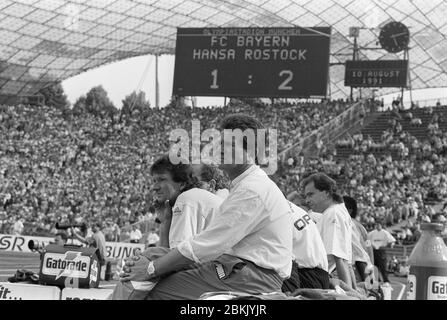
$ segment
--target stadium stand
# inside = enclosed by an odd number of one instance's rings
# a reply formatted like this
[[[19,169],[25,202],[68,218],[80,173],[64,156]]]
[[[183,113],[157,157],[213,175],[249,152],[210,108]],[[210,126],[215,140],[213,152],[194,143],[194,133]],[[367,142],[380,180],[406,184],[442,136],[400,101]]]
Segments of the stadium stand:
[[[54,223],[78,219],[101,218],[107,222],[106,234],[112,234],[107,238],[114,239],[110,220],[120,228],[130,229],[130,225],[148,218],[152,222],[142,228],[145,233],[153,224],[154,217],[150,212],[151,199],[146,195],[151,184],[147,171],[153,157],[166,151],[170,146],[159,141],[168,141],[167,136],[171,129],[190,126],[191,118],[200,119],[205,123],[213,124],[225,113],[242,111],[255,114],[270,126],[278,128],[279,136],[282,141],[292,141],[308,134],[315,129],[319,119],[331,119],[350,105],[337,100],[317,107],[315,103],[251,106],[236,103],[225,108],[183,108],[171,107],[159,109],[149,109],[145,115],[137,113],[130,119],[124,119],[122,123],[112,123],[119,120],[119,114],[112,120],[86,114],[63,117],[62,112],[50,107],[17,106],[13,107],[2,106],[0,116],[1,132],[3,144],[0,148],[2,158],[1,173],[5,183],[1,187],[0,199],[5,218],[2,224],[3,232],[9,233],[17,219],[26,217],[24,233],[39,235],[55,233]],[[410,159],[398,157],[399,153],[387,154],[379,148],[363,148],[367,143],[361,138],[367,135],[380,140],[383,132],[391,128],[392,112],[383,112],[369,115],[377,118],[360,131],[361,135],[353,134],[353,148],[339,147],[328,152],[321,158],[305,158],[301,164],[294,160],[294,164],[283,163],[281,173],[274,177],[285,194],[299,189],[299,180],[310,171],[324,170],[341,183],[343,192],[359,199],[361,211],[361,222],[370,230],[377,219],[385,220],[388,228],[412,217],[420,217],[426,212],[430,217],[436,212],[430,207],[447,197],[447,178],[444,172],[446,143],[445,123],[427,140],[422,140],[421,145],[433,145],[431,152],[422,154],[407,144],[409,140],[401,139],[411,151]],[[418,138],[425,137],[432,118],[443,118],[446,107],[411,110],[414,115],[423,118],[423,125],[416,129],[422,131]],[[308,127],[297,133],[286,128],[301,128],[299,121],[308,122]],[[411,125],[404,122],[403,128],[416,137],[419,131],[411,131]],[[443,137],[440,144],[435,142],[437,136]],[[309,116],[308,112],[311,107],[316,111]]]
[[[1,209],[9,218],[2,225],[3,231],[8,231],[18,218],[26,218],[24,234],[55,234],[54,223],[59,222],[63,223],[73,220],[99,218],[104,221],[111,218],[122,229],[127,221],[131,224],[144,219],[150,212],[151,198],[147,196],[151,185],[148,169],[154,158],[169,149],[169,132],[177,127],[191,131],[191,119],[197,119],[210,126],[218,121],[225,114],[242,112],[255,115],[264,121],[268,126],[278,128],[280,146],[284,147],[317,127],[320,120],[328,121],[350,105],[343,101],[334,102],[263,105],[251,106],[236,102],[224,108],[207,108],[171,107],[145,110],[143,114],[136,112],[128,118],[115,114],[112,119],[88,114],[64,114],[59,110],[46,106],[38,107],[26,105],[0,107],[0,132],[3,143],[0,147],[0,155],[4,160],[0,165],[2,178],[5,183],[0,186]],[[153,224],[143,227],[145,233]],[[300,130],[288,130],[288,128],[300,128]]]

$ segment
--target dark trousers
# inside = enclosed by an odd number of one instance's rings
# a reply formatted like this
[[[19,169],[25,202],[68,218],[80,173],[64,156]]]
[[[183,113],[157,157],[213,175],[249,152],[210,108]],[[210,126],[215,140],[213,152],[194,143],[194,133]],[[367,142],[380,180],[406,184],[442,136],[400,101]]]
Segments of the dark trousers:
[[[292,270],[291,275],[289,279],[284,280],[282,287],[282,292],[289,292],[293,293],[297,289],[309,288],[314,289],[329,289],[330,282],[329,281],[329,273],[319,268],[299,268],[297,263],[294,261],[292,266]]]
[[[367,268],[367,263],[362,261],[355,261],[355,266],[358,273],[360,277],[362,283],[363,282],[364,282],[366,278],[365,272],[366,266]]]
[[[387,263],[386,250],[384,249],[375,249],[373,250],[374,258],[374,263],[377,267],[382,276],[384,282],[389,282],[388,276],[387,273],[387,266],[386,268]]]
[[[235,292],[241,292],[251,294],[260,294],[268,292],[275,292],[280,290],[282,281],[278,274],[273,270],[262,268],[249,261],[236,257],[225,254],[212,261],[200,264],[196,264],[189,269],[182,271],[176,272],[160,280],[150,292],[146,298],[148,300],[195,300],[205,293],[226,291]]]

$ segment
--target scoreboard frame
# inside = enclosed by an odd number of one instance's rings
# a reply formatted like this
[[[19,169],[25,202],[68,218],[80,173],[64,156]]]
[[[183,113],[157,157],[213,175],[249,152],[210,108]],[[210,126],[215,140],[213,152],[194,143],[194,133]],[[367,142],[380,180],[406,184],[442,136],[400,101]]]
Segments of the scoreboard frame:
[[[174,75],[173,94],[183,96],[264,97],[305,98],[314,97],[326,97],[328,84],[330,48],[331,27],[313,27],[309,28],[299,27],[277,27],[273,28],[178,28],[177,33]]]

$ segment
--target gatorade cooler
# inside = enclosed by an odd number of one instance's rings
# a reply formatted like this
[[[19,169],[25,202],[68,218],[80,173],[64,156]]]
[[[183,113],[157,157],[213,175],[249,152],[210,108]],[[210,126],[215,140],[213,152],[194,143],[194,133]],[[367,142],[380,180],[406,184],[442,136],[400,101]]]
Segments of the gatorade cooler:
[[[444,225],[437,223],[425,223],[421,225],[422,235],[414,248],[409,258],[408,262],[410,266],[409,274],[407,280],[407,300],[447,300],[447,247],[441,237],[441,233],[444,229]]]
[[[93,248],[81,247],[73,245],[66,245],[62,246],[51,244],[45,247],[41,255],[41,263],[39,277],[39,283],[46,285],[54,285],[62,288],[66,287],[83,288],[97,288],[100,280],[100,267],[98,259],[99,254],[98,249]]]

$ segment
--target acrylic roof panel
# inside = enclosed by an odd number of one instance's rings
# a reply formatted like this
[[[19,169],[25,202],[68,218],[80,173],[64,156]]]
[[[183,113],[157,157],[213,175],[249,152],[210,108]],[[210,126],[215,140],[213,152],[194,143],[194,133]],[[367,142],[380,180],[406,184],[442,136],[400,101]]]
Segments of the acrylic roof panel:
[[[401,21],[409,27],[411,35],[410,53],[411,84],[413,89],[446,86],[447,62],[447,18],[447,0],[246,0],[22,0],[1,0],[0,5],[0,96],[33,94],[43,87],[96,67],[126,58],[148,54],[175,54],[176,27],[225,27],[332,26],[331,63],[343,63],[352,57],[353,39],[348,36],[350,27],[360,27],[359,47],[378,47],[377,41],[381,26],[392,20]],[[344,86],[344,65],[332,65],[330,72],[330,93],[333,98],[344,97],[349,94],[350,88]],[[361,50],[361,59],[403,59],[403,52],[395,55],[382,50]]]

